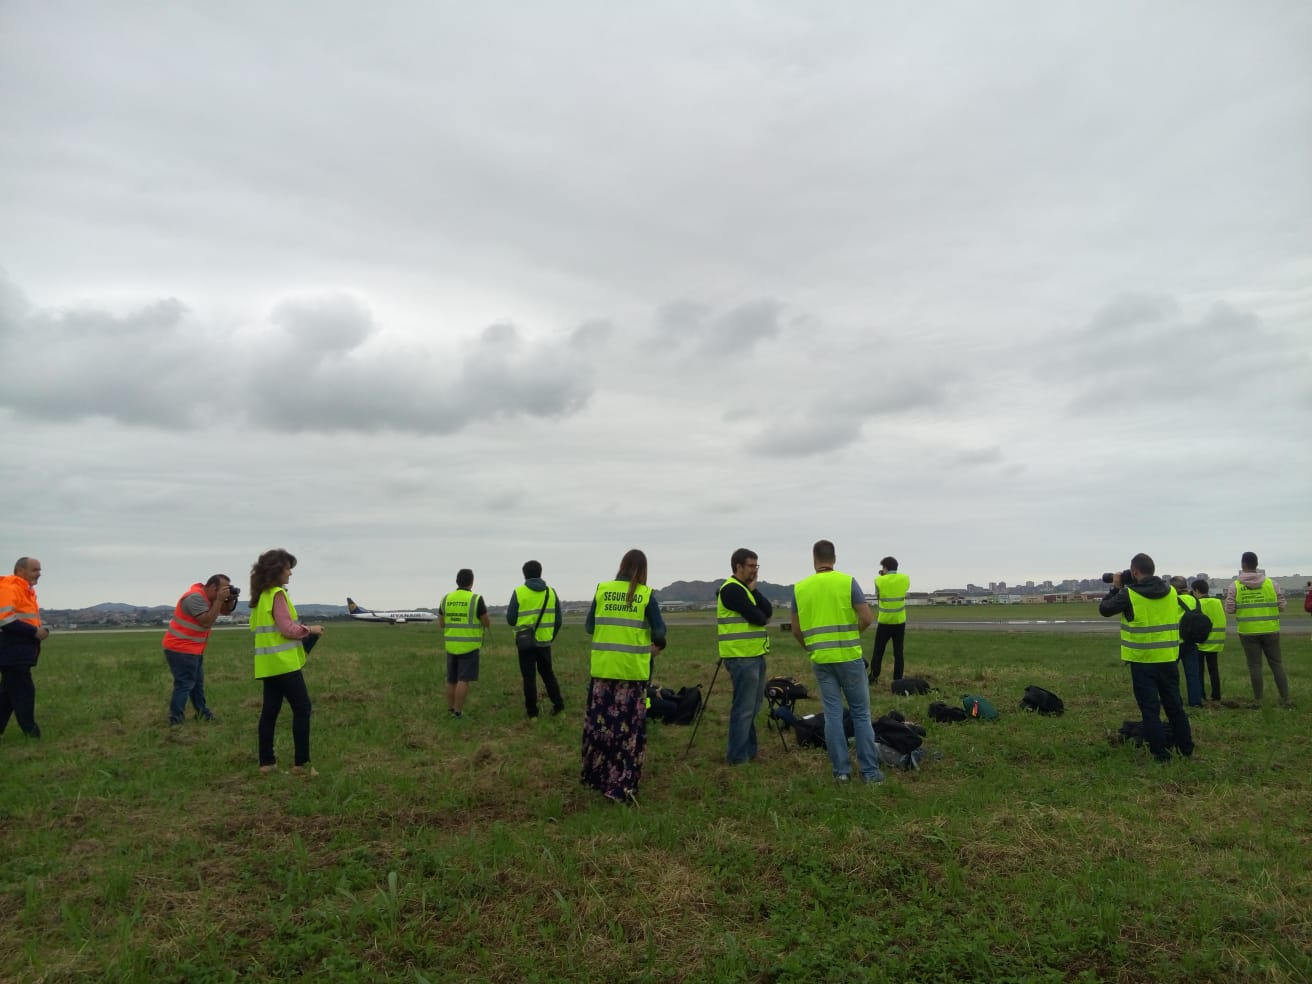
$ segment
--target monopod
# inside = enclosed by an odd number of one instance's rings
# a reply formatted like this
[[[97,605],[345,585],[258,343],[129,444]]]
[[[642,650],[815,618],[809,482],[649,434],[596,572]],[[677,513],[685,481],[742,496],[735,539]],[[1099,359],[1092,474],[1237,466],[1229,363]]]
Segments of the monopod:
[[[685,750],[685,756],[689,753],[697,735],[698,730],[713,691],[718,674],[723,663],[723,658],[719,658],[716,668],[706,694],[699,708],[694,724],[693,730],[688,745]]]

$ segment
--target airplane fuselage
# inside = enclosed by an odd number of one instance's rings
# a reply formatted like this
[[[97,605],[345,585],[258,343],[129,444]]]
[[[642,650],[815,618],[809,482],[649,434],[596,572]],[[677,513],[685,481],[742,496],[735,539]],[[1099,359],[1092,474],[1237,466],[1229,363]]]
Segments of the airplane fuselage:
[[[409,611],[396,610],[390,611],[378,611],[366,609],[354,603],[352,599],[348,598],[348,611],[351,618],[362,621],[393,624],[400,624],[408,622],[437,622],[438,616],[431,612],[419,610]]]

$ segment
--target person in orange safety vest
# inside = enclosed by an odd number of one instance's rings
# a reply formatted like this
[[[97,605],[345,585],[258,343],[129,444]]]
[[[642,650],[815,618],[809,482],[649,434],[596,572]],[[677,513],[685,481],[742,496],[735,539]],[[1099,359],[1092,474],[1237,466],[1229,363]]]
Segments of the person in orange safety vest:
[[[49,630],[41,624],[38,604],[34,588],[42,573],[40,560],[21,556],[14,564],[14,574],[0,578],[0,734],[6,729],[11,717],[16,717],[20,728],[29,738],[40,739],[41,732],[34,715],[35,689],[31,673],[39,659],[41,644],[49,635]]]
[[[194,583],[178,601],[162,642],[164,655],[172,674],[174,683],[169,709],[169,725],[184,724],[186,705],[189,698],[198,720],[215,721],[215,717],[207,705],[205,696],[203,660],[206,646],[212,627],[219,615],[231,613],[235,608],[239,589],[233,588],[227,575],[215,573],[204,584]]]

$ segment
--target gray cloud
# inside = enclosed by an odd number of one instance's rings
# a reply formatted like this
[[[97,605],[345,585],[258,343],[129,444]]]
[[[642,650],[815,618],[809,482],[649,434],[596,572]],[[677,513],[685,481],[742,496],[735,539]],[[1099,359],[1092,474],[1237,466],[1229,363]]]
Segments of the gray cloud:
[[[715,358],[745,358],[763,343],[779,338],[782,331],[783,306],[776,300],[763,298],[741,304],[718,314],[710,305],[690,300],[679,300],[662,305],[655,313],[653,328],[656,342],[674,352],[687,347],[697,355]]]
[[[1067,387],[1066,404],[1069,413],[1077,415],[1117,408],[1179,405],[1183,401],[1228,393],[1243,394],[1256,399],[1306,391],[1312,360],[1312,340],[1270,331],[1255,314],[1224,302],[1215,302],[1194,320],[1187,319],[1176,299],[1160,295],[1122,295],[1098,310],[1085,328],[1036,366],[1038,379],[1062,379]]]
[[[762,457],[781,458],[812,457],[843,448],[857,440],[861,432],[861,421],[853,417],[812,413],[800,418],[776,422],[759,431],[749,442],[749,449]]]
[[[267,318],[231,335],[207,325],[176,298],[164,298],[119,315],[90,305],[66,311],[33,310],[13,284],[0,279],[0,360],[42,368],[41,372],[14,374],[0,393],[0,404],[28,417],[55,420],[101,417],[131,425],[173,429],[200,426],[240,416],[256,427],[274,431],[340,433],[389,431],[446,435],[480,418],[561,418],[584,407],[593,392],[591,361],[576,346],[579,331],[558,338],[530,339],[512,324],[494,324],[450,350],[389,340],[361,299],[340,292],[300,295],[276,302]],[[581,329],[585,337],[602,338],[606,329],[598,324]]]
[[[284,329],[290,340],[307,359],[317,360],[333,353],[349,351],[357,347],[377,331],[370,310],[356,298],[346,294],[333,293],[315,296],[292,297],[278,302],[270,312],[270,321]]]

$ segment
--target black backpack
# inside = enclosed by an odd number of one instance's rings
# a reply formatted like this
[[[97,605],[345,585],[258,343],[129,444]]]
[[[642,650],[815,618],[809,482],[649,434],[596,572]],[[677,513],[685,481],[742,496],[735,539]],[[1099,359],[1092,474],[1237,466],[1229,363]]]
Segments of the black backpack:
[[[1020,702],[1022,709],[1034,711],[1042,715],[1060,715],[1064,713],[1064,703],[1057,695],[1045,689],[1032,685],[1026,687],[1024,694]]]
[[[1201,606],[1195,598],[1194,607],[1188,608],[1181,597],[1177,597],[1177,601],[1183,612],[1179,624],[1179,631],[1181,642],[1197,644],[1206,641],[1212,630],[1211,619],[1201,610]]]
[[[902,696],[923,695],[930,692],[930,685],[925,679],[912,677],[892,681],[891,692],[896,695]]]
[[[948,705],[941,701],[936,701],[929,704],[927,713],[931,720],[941,723],[953,723],[968,720],[969,716],[963,707]]]
[[[825,716],[823,712],[797,717],[785,708],[774,712],[774,716],[792,728],[797,746],[801,748],[826,748],[825,729]],[[849,738],[854,737],[854,729],[849,712],[845,710],[843,719],[845,735]]]
[[[689,725],[694,722],[702,702],[702,696],[699,684],[695,686],[680,688],[676,695],[677,703],[677,709],[672,717],[666,719],[666,723],[681,725]]]
[[[1121,741],[1132,741],[1136,747],[1141,747],[1146,743],[1143,734],[1143,721],[1139,720],[1125,720],[1117,733]],[[1176,741],[1172,726],[1169,722],[1163,721],[1162,726],[1165,748],[1175,747]]]
[[[669,688],[648,687],[648,696],[651,702],[648,711],[648,715],[666,724],[689,725],[693,723],[702,700],[700,685],[681,688],[677,692]]]
[[[918,725],[907,723],[896,711],[873,722],[873,728],[876,741],[888,746],[898,753],[904,755],[916,750],[923,744],[925,729]]]

